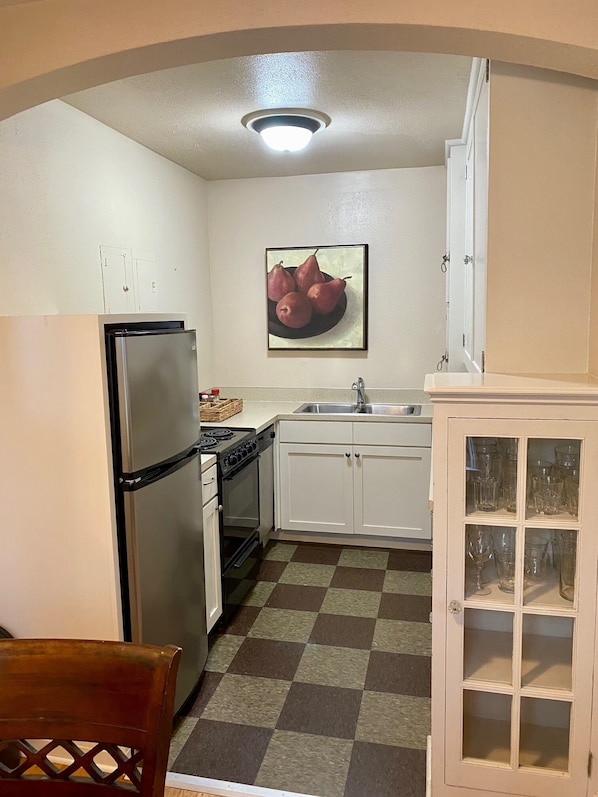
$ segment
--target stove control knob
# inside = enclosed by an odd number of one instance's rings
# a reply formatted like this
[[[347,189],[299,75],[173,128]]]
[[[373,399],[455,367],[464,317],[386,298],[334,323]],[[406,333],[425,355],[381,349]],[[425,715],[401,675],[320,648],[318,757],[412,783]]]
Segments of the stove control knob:
[[[230,454],[225,460],[228,465],[232,466],[236,464],[238,460],[237,456],[234,454]]]

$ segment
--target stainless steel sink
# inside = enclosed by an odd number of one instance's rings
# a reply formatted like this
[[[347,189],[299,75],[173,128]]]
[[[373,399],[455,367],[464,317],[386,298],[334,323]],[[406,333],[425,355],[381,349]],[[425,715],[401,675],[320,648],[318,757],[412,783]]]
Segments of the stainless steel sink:
[[[308,403],[304,404],[295,411],[295,413],[332,414],[351,414],[357,411],[357,405],[349,403],[336,403],[324,402],[322,403]]]
[[[363,407],[356,410],[358,413],[377,415],[398,416],[416,416],[421,414],[421,405],[406,405],[392,404],[375,403],[371,404],[365,404]]]
[[[356,404],[346,403],[316,402],[308,402],[298,408],[294,413],[325,414],[364,414],[394,416],[416,416],[421,414],[421,405],[406,405],[398,404],[370,403],[360,406]]]

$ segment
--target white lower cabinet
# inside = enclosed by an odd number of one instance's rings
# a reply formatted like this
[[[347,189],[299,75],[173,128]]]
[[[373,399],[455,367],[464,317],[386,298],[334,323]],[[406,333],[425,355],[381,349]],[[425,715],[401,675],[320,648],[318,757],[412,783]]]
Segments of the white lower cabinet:
[[[531,797],[585,797],[596,793],[597,779],[591,768],[598,740],[595,729],[598,700],[595,659],[598,540],[598,388],[537,380],[510,379],[486,375],[468,390],[449,375],[430,378],[425,387],[434,402],[434,502],[432,744],[432,794],[436,797],[480,797],[512,795]]]
[[[430,472],[430,424],[367,423],[312,421],[298,422],[282,421],[280,427],[280,510],[281,528],[285,530],[365,535],[422,540],[429,540],[431,535],[428,499]]]
[[[217,487],[217,475],[215,465],[202,474],[203,517],[204,563],[205,576],[206,610],[207,632],[211,630],[222,614],[222,590],[221,567],[219,523],[220,508]]]

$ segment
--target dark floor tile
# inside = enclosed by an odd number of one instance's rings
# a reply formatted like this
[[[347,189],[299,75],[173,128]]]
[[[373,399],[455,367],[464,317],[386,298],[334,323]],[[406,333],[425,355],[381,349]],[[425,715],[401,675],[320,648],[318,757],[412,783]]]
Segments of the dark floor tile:
[[[377,692],[385,692],[423,697],[430,697],[431,657],[408,654],[372,651],[370,655],[368,670],[366,677],[365,689]]]
[[[385,571],[376,569],[368,568],[345,567],[339,566],[335,571],[330,586],[338,588],[377,591],[381,592],[384,584]]]
[[[390,552],[387,569],[392,570],[397,570],[423,572],[427,572],[431,571],[432,565],[432,556],[431,552],[425,551],[408,551],[395,549]]]
[[[254,638],[247,638],[241,645],[228,669],[228,673],[278,679],[292,681],[306,646],[302,643],[286,642],[268,639]]]
[[[407,595],[388,593],[382,593],[378,616],[380,619],[402,620],[418,622],[429,622],[429,617],[431,610],[431,597],[427,596],[413,595]]]
[[[426,790],[426,751],[388,746],[364,742],[354,742],[344,797],[364,797],[364,795],[373,795],[379,797],[424,797]]]
[[[291,561],[295,562],[336,565],[342,552],[342,546],[310,544],[299,544],[293,555]]]
[[[289,609],[318,612],[326,594],[326,587],[304,586],[289,584],[282,584],[278,583],[275,587],[267,601],[265,606],[269,608],[276,608]]]
[[[222,679],[223,673],[213,672],[206,671],[200,684],[199,689],[192,704],[184,713],[189,716],[194,717],[199,717]]]
[[[263,560],[260,565],[259,573],[258,577],[259,581],[277,582],[286,568],[288,563],[283,561],[267,560]]]
[[[184,774],[253,785],[273,732],[272,729],[199,719],[187,742],[173,765],[172,771]]]
[[[340,647],[346,647],[367,650],[371,648],[376,623],[376,619],[358,617],[323,614],[319,614],[313,627],[309,642],[322,645],[330,645]]]
[[[358,720],[362,694],[361,690],[302,683],[293,683],[287,697],[276,726],[277,730],[283,730],[353,740]]]
[[[230,620],[228,624],[220,629],[219,633],[243,636],[247,634],[261,610],[261,606],[241,605]]]

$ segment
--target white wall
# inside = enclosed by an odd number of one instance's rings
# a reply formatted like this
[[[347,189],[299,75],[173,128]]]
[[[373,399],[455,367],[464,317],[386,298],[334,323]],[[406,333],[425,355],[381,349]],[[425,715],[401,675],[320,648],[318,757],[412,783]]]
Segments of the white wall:
[[[215,383],[220,385],[289,387],[294,386],[348,387],[360,374],[368,387],[422,387],[425,373],[433,371],[445,348],[445,282],[439,266],[445,249],[446,178],[444,167],[211,182],[207,185],[214,322]],[[267,352],[265,248],[274,247],[315,246],[369,243],[369,343],[367,352]]]
[[[596,141],[598,129],[598,84],[594,81],[534,68],[493,63],[490,84],[490,123],[488,223],[486,367],[488,371],[536,373],[586,373],[588,366],[596,178]]]
[[[207,237],[206,182],[59,100],[26,111],[0,123],[0,315],[94,313],[104,311],[100,259],[100,245],[153,253],[160,275],[155,311],[186,313],[189,325],[201,329],[198,353],[201,380],[212,381],[211,303]]]

